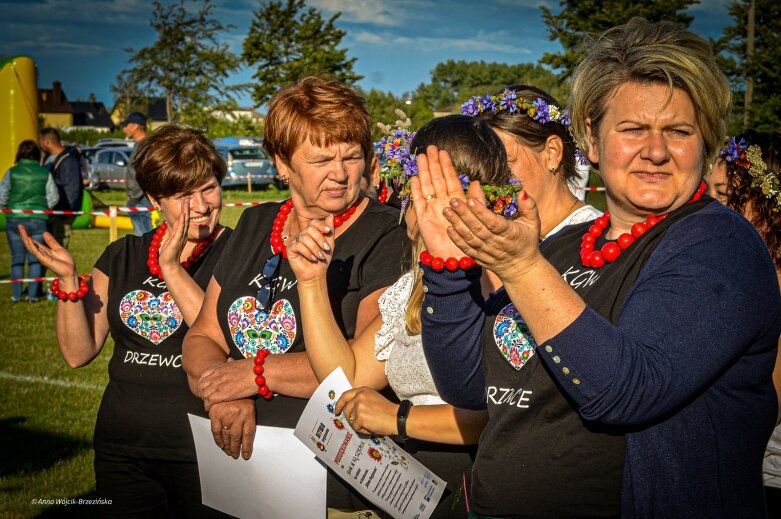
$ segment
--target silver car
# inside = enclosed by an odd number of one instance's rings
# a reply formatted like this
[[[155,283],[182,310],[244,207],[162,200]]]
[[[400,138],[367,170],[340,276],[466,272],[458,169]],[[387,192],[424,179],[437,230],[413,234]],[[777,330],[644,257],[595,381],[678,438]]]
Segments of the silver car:
[[[126,176],[130,157],[133,149],[126,148],[107,147],[97,150],[91,161],[90,184],[94,188],[108,187],[114,189],[125,189]]]
[[[222,182],[222,186],[247,186],[248,176],[252,185],[266,185],[274,183],[277,176],[277,170],[260,146],[230,146],[217,144],[216,148],[218,152],[225,160],[227,164],[227,173],[225,178]]]

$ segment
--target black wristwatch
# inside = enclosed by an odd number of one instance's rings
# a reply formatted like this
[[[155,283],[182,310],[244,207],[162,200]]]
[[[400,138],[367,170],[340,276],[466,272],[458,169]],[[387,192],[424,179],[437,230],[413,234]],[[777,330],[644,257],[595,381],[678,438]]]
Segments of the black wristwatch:
[[[397,422],[398,436],[403,439],[407,439],[408,437],[406,433],[406,422],[407,418],[412,406],[412,402],[408,400],[401,400],[397,413]]]

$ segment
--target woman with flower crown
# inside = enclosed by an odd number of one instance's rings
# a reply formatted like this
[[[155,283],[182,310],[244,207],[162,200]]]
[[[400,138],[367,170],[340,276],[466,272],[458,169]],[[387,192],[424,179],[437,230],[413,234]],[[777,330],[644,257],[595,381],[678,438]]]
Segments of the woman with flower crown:
[[[773,263],[757,231],[741,217],[704,194],[703,175],[721,146],[730,106],[730,88],[705,40],[669,22],[650,23],[638,17],[587,42],[584,56],[573,76],[571,102],[573,134],[605,182],[608,212],[594,221],[562,230],[539,248],[540,220],[533,198],[520,199],[519,218],[510,221],[496,217],[475,200],[452,199],[444,187],[458,175],[432,151],[412,183],[419,229],[430,252],[443,257],[466,254],[499,276],[504,286],[487,304],[474,296],[480,289],[476,272],[442,272],[424,265],[423,346],[442,399],[460,407],[487,395],[490,419],[483,433],[473,473],[472,500],[477,516],[530,517],[764,517],[765,513],[761,476],[762,454],[779,411],[771,377],[781,325],[781,299]],[[463,366],[484,365],[487,394]],[[490,383],[502,361],[516,369],[514,378],[503,375],[498,384]],[[576,426],[590,430],[596,443],[584,443],[570,433]]]
[[[73,368],[88,365],[102,352],[109,332],[114,340],[108,380],[97,415],[93,441],[97,495],[112,504],[101,509],[101,517],[223,517],[221,513],[202,504],[198,465],[187,413],[204,415],[202,402],[189,391],[186,375],[181,366],[182,340],[199,312],[212,271],[225,247],[231,230],[219,225],[222,203],[221,182],[226,173],[226,164],[204,133],[175,125],[164,125],[138,144],[134,161],[138,184],[155,207],[161,211],[166,221],[157,229],[142,236],[129,235],[109,245],[94,265],[89,283],[77,276],[78,271],[72,255],[46,232],[44,245],[32,240],[26,232],[22,234],[26,248],[57,276],[50,289],[58,298],[56,328],[57,341],[64,361]]]
[[[302,305],[302,322],[305,333],[317,333],[320,340],[306,348],[310,362],[319,380],[323,380],[340,365],[355,388],[342,395],[334,410],[335,415],[343,413],[354,428],[363,434],[400,435],[403,447],[448,484],[448,491],[434,513],[433,517],[467,517],[463,487],[464,473],[470,471],[476,443],[486,419],[485,412],[460,409],[447,405],[439,398],[427,367],[420,340],[420,307],[424,289],[417,269],[406,273],[380,297],[380,315],[350,344],[339,334],[325,289],[327,268],[337,247],[329,235],[330,219],[312,223],[289,250],[290,263],[299,281],[298,288]],[[479,180],[484,186],[486,200],[494,210],[509,217],[513,214],[521,184],[511,177],[502,143],[485,122],[461,115],[453,115],[431,120],[414,134],[403,128],[387,129],[388,135],[377,144],[386,179],[391,179],[402,201],[408,236],[415,245],[415,258],[423,250],[410,204],[409,179],[416,174],[415,153],[432,144],[448,149],[461,176],[460,185],[468,185],[470,180]],[[402,403],[396,405],[378,392],[390,386]]]
[[[290,189],[290,199],[280,203],[266,204],[244,211],[227,245],[223,260],[215,267],[202,310],[183,344],[183,363],[192,391],[202,398],[211,417],[214,442],[234,458],[251,456],[256,424],[293,429],[317,384],[306,355],[306,348],[319,334],[302,333],[300,304],[296,288],[298,280],[289,263],[289,248],[310,221],[333,217],[331,235],[337,243],[336,256],[328,271],[328,290],[339,331],[345,339],[354,339],[379,314],[378,297],[402,272],[409,240],[398,225],[395,211],[359,194],[361,181],[370,166],[372,144],[370,119],[363,98],[345,84],[310,76],[283,89],[272,98],[267,115],[264,145]],[[370,507],[360,494],[329,472],[326,503],[329,508],[361,511]]]
[[[742,135],[731,138],[722,149],[709,175],[705,177],[709,194],[745,217],[754,225],[768,248],[775,265],[777,278],[781,284],[781,176],[781,134],[749,131]],[[763,466],[763,474],[768,517],[781,517],[781,425],[777,425],[766,448]],[[773,374],[774,383],[779,402],[779,416],[781,420],[781,339],[779,339],[779,350]]]

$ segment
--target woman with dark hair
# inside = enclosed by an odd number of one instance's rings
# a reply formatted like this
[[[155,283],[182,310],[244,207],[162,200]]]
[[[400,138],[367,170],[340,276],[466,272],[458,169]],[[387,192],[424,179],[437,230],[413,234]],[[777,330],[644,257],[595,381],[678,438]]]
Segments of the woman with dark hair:
[[[781,284],[781,190],[779,173],[781,169],[781,134],[749,131],[741,135],[731,138],[722,149],[710,173],[704,178],[709,188],[709,194],[742,215],[754,225],[765,243],[774,262],[778,279]],[[763,474],[768,517],[781,517],[781,425],[777,425],[767,445],[763,466]],[[773,376],[776,393],[781,396],[781,338]],[[781,418],[781,398],[779,398],[779,418]]]
[[[200,483],[194,445],[187,414],[203,414],[203,404],[189,390],[182,366],[182,340],[200,309],[208,282],[230,232],[219,224],[222,203],[220,183],[225,175],[227,166],[210,141],[201,132],[171,125],[162,127],[138,145],[134,164],[139,184],[154,207],[162,212],[166,221],[156,230],[140,236],[129,235],[109,245],[94,265],[89,283],[76,275],[78,271],[72,256],[49,233],[44,234],[45,245],[34,242],[25,231],[21,235],[28,250],[58,276],[50,290],[59,299],[57,311],[57,340],[65,363],[74,368],[87,365],[101,352],[110,332],[115,342],[109,369],[109,379],[98,413],[94,439],[97,495],[112,502],[101,510],[102,516],[198,517],[213,516],[219,513],[201,504]]]
[[[183,360],[192,391],[202,398],[210,414],[215,442],[230,456],[250,458],[256,424],[293,429],[318,382],[307,360],[306,348],[314,338],[301,329],[300,304],[296,288],[297,278],[288,261],[288,247],[312,221],[332,217],[336,252],[328,270],[328,289],[332,312],[337,316],[339,331],[347,340],[358,336],[379,314],[378,299],[381,293],[399,277],[408,242],[393,210],[360,195],[360,183],[370,165],[372,154],[371,126],[364,100],[346,85],[317,78],[307,78],[278,92],[269,104],[263,144],[290,188],[290,199],[282,203],[266,204],[244,211],[226,249],[225,260],[216,266],[200,315],[185,340]],[[361,510],[370,507],[356,491],[329,473],[327,503],[330,508]]]
[[[600,211],[582,202],[569,189],[578,182],[577,162],[584,160],[578,150],[571,132],[569,115],[553,97],[541,89],[527,85],[513,85],[493,95],[473,97],[462,106],[462,114],[475,116],[486,121],[499,136],[505,146],[510,167],[517,178],[523,182],[524,190],[537,202],[541,222],[540,237],[541,241],[567,226],[592,220],[601,215]]]
[[[425,225],[428,197],[448,197],[441,186],[456,173],[431,160],[415,180],[424,198],[414,205],[426,247],[439,255],[467,254],[499,276],[505,286],[483,306],[476,275],[424,268],[423,345],[439,391],[451,405],[470,401],[485,388],[463,382],[456,371],[462,363],[485,364],[490,418],[479,444],[486,456],[475,463],[474,501],[476,513],[491,516],[560,517],[604,516],[643,517],[764,517],[765,513],[761,476],[762,455],[779,413],[771,377],[781,325],[781,299],[774,265],[760,236],[746,220],[705,195],[702,178],[721,147],[730,108],[730,85],[718,68],[708,42],[675,24],[634,19],[587,42],[585,53],[573,75],[571,102],[573,133],[605,183],[608,211],[596,221],[563,229],[539,248],[540,218],[532,196],[521,200],[516,220],[498,218],[476,201],[453,200]],[[529,355],[514,377],[490,383],[495,358],[503,356],[503,346],[523,349]]]
[[[35,210],[40,211],[50,209],[56,205],[59,199],[59,192],[49,170],[39,165],[41,153],[37,144],[31,140],[25,140],[20,143],[17,151],[15,165],[7,171],[0,184],[0,208]],[[26,251],[19,230],[20,225],[36,242],[43,242],[43,236],[49,216],[41,212],[37,213],[13,213],[6,216],[6,232],[11,254],[11,279],[23,279],[25,260],[28,266],[28,277],[39,278],[44,275],[44,268],[35,256]],[[38,302],[41,283],[38,281],[29,281],[27,287],[27,301]],[[23,282],[13,282],[11,301],[15,303],[22,300]]]
[[[448,483],[448,490],[434,513],[433,517],[466,517],[467,511],[463,490],[464,473],[470,471],[476,443],[486,419],[486,412],[458,409],[444,403],[436,391],[424,358],[420,336],[420,309],[424,291],[419,269],[407,272],[379,297],[380,315],[350,344],[340,334],[333,315],[329,310],[326,273],[336,247],[329,231],[332,222],[328,218],[323,221],[313,221],[289,250],[290,263],[297,277],[302,310],[302,325],[305,333],[318,334],[319,340],[308,346],[307,353],[318,380],[324,380],[336,367],[341,367],[355,389],[342,394],[333,411],[337,416],[343,412],[356,431],[367,434],[399,435],[403,448]],[[432,144],[449,151],[456,169],[462,173],[462,181],[479,180],[491,198],[505,192],[509,199],[503,208],[515,203],[520,184],[513,185],[502,142],[485,122],[471,117],[452,115],[429,121],[410,140],[396,138],[395,156],[405,163],[394,168],[394,185],[401,196],[408,236],[415,245],[413,255],[415,259],[425,250],[417,230],[414,211],[410,208],[408,181],[415,174],[414,155]],[[401,401],[398,405],[384,397],[380,392],[389,386]]]

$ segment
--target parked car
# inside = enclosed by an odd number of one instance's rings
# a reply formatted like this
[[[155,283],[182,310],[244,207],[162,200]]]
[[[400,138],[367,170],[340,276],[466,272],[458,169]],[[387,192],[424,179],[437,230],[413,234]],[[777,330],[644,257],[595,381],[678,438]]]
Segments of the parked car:
[[[249,175],[251,184],[256,185],[266,185],[274,183],[277,179],[277,170],[260,145],[252,141],[244,142],[240,139],[232,138],[212,139],[218,152],[225,160],[227,164],[227,174],[222,183],[223,186],[247,186],[247,175]]]
[[[128,148],[105,147],[98,150],[91,161],[90,182],[91,189],[106,187],[114,189],[125,189],[125,184],[129,159],[132,153],[132,149]]]
[[[135,141],[127,139],[126,140],[113,138],[102,138],[97,140],[95,147],[101,148],[110,147],[133,148]]]

